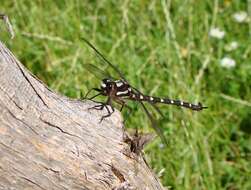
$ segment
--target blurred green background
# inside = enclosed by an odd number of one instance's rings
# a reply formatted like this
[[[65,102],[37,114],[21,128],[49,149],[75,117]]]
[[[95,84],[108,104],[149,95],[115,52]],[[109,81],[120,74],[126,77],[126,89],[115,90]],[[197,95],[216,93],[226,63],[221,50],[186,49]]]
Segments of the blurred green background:
[[[251,189],[251,45],[251,18],[248,12],[251,8],[247,1],[233,0],[175,0],[171,1],[159,0],[126,0],[122,1],[112,0],[94,0],[90,1],[72,0],[56,0],[52,1],[32,0],[1,0],[0,12],[7,14],[10,18],[16,33],[15,39],[11,41],[5,29],[1,23],[1,40],[5,42],[23,64],[51,88],[69,97],[76,98],[81,98],[81,91],[84,95],[91,87],[99,87],[99,79],[87,72],[83,66],[86,62],[95,64],[97,61],[92,51],[80,39],[80,35],[88,38],[106,57],[123,71],[127,79],[136,87],[146,94],[185,100],[192,102],[201,102],[210,108],[201,112],[195,112],[173,106],[160,106],[166,118],[162,118],[155,114],[168,142],[168,146],[164,147],[159,138],[150,144],[145,150],[147,159],[156,173],[160,178],[164,186],[174,189],[227,189],[231,190],[242,189]],[[126,128],[139,128],[145,132],[152,131],[148,120],[144,113],[133,104],[130,104],[134,110],[126,124]]]

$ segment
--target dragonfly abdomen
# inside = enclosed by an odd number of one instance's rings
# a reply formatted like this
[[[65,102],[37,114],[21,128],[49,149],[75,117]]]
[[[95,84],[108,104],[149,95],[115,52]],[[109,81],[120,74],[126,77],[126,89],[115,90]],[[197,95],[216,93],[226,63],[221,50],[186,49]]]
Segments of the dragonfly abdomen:
[[[201,103],[195,104],[194,104],[179,100],[174,100],[167,98],[162,98],[149,96],[141,94],[132,94],[130,97],[130,99],[138,101],[146,101],[152,103],[160,103],[165,104],[174,105],[191,109],[197,111],[199,111],[207,107],[203,107]]]
[[[174,100],[167,98],[158,98],[160,99],[159,103],[174,105],[187,108],[197,111],[199,111],[205,108],[207,107],[203,107],[201,103],[195,104],[189,103],[184,101],[178,100]]]

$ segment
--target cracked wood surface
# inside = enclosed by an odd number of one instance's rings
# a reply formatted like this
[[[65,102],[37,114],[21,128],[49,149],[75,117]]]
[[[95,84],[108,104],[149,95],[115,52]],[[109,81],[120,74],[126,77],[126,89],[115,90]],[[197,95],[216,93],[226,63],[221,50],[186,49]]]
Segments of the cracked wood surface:
[[[14,189],[37,189],[41,190],[56,189],[79,189],[83,190],[88,189],[115,189],[119,190],[126,189],[153,189],[159,190],[163,188],[153,173],[148,167],[141,156],[136,156],[133,152],[131,154],[129,145],[123,142],[124,128],[120,113],[117,111],[110,117],[106,119],[100,124],[99,119],[106,111],[90,110],[87,109],[96,104],[88,101],[73,100],[53,92],[26,70],[23,66],[4,45],[0,41],[0,190]]]

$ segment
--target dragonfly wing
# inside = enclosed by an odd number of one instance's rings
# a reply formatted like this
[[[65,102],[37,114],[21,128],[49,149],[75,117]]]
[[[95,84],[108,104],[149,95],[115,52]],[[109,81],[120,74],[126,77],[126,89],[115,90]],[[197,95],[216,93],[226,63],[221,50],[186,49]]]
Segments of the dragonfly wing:
[[[112,78],[109,72],[108,71],[104,71],[99,68],[96,66],[92,64],[83,64],[84,67],[94,75],[97,77],[102,80],[103,79],[108,78],[112,79]]]
[[[150,104],[158,113],[159,114],[164,118],[164,115],[157,106],[158,105],[153,104],[155,103],[150,103]],[[135,92],[139,93],[137,94],[142,94],[139,90],[132,86],[131,87],[134,91],[135,89]]]
[[[143,103],[144,102],[140,102],[140,103],[142,106],[144,110],[151,122],[153,128],[160,137],[163,143],[164,142],[167,146],[167,141],[163,134],[163,133],[162,129],[157,126],[157,123],[153,116],[152,116]]]
[[[159,113],[157,114],[160,114],[162,118],[166,117],[164,115],[156,104],[152,103],[149,104]]]
[[[119,76],[122,79],[126,81],[125,77],[124,76],[120,70],[107,59],[106,59],[104,55],[99,51],[86,39],[82,37],[80,38],[90,47],[91,47],[98,56],[102,62],[106,64],[106,65],[111,67]]]

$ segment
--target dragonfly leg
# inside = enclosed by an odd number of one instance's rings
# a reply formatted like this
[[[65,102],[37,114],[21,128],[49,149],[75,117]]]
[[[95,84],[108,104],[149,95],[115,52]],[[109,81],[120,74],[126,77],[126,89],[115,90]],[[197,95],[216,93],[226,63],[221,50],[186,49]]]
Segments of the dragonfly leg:
[[[125,107],[129,110],[127,114],[124,118],[124,123],[125,123],[131,114],[132,112],[132,108],[125,104]]]
[[[114,112],[115,111],[113,107],[111,105],[112,111],[113,112],[110,111],[108,106],[106,105],[103,106],[106,108],[106,109],[108,113],[108,114],[101,117],[100,122],[100,124],[103,120],[104,119],[111,116]]]
[[[117,98],[113,100],[115,101],[115,102],[121,105],[120,111],[121,113],[124,107],[125,107],[129,109],[131,111],[132,110],[126,103],[126,102],[121,99]]]
[[[107,104],[99,102],[101,104],[97,105],[96,105],[92,107],[88,108],[88,110],[94,109],[97,110],[103,110],[105,108],[107,110],[108,114],[101,117],[100,122],[101,123],[102,122],[104,118],[111,116],[114,111],[114,109],[111,105],[112,111],[112,113],[110,110]]]
[[[123,103],[120,109],[120,111],[121,113],[125,105],[125,103]]]
[[[91,100],[98,96],[102,94],[100,89],[96,88],[93,88],[87,92],[83,99],[87,99]],[[100,92],[99,93],[95,95],[90,98],[88,98],[88,94],[89,95],[91,91],[94,91],[92,90],[96,91]]]
[[[114,99],[115,102],[121,105],[120,112],[122,112],[123,108],[126,107],[129,111],[127,115],[124,119],[124,123],[125,123],[129,116],[132,112],[132,108],[126,104],[126,102],[122,100],[117,98],[118,99]]]
[[[92,107],[88,108],[88,110],[94,109],[97,110],[103,110],[103,109],[105,106],[106,105],[100,102],[99,103],[101,104],[97,105],[96,105]]]
[[[107,111],[109,113],[101,117],[100,122],[100,124],[103,120],[104,119],[111,116],[114,112],[115,111],[112,105],[111,99],[112,98],[108,97],[107,102],[104,104],[103,104]],[[111,107],[112,111],[110,111],[108,105]]]
[[[103,120],[104,119],[111,116],[114,112],[115,111],[113,107],[112,106],[111,102],[111,98],[109,97],[106,103],[99,102],[97,102],[101,104],[97,105],[96,105],[90,108],[88,108],[88,110],[92,109],[99,110],[103,110],[105,108],[107,110],[107,114],[102,116],[100,120],[100,124]],[[110,111],[109,106],[111,107],[112,111]]]

